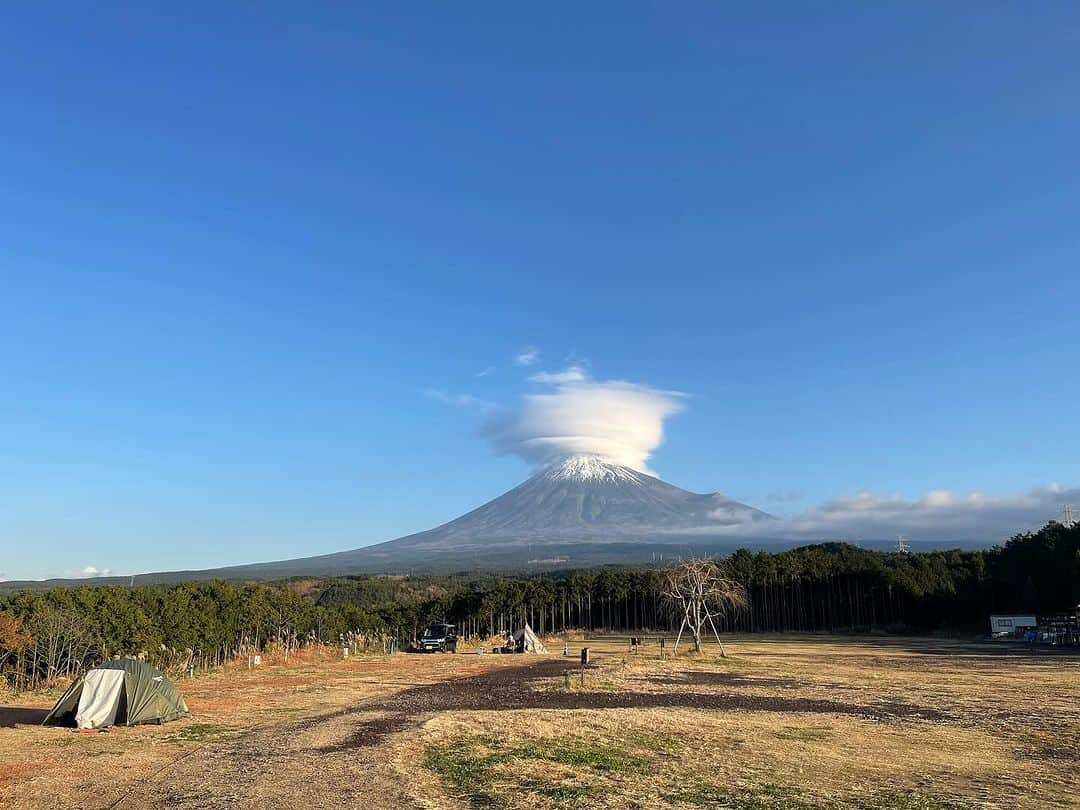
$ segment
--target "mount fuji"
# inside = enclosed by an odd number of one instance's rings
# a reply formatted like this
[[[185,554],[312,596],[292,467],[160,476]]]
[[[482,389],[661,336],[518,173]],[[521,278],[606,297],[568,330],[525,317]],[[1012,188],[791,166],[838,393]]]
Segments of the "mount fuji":
[[[122,582],[154,583],[216,578],[265,580],[299,576],[322,576],[355,573],[437,573],[485,570],[537,570],[615,563],[641,563],[709,551],[730,551],[747,542],[739,539],[738,527],[773,521],[771,515],[717,493],[699,494],[686,491],[645,473],[590,455],[575,455],[553,462],[510,491],[455,519],[431,529],[383,543],[327,555],[206,570],[153,573],[121,578],[98,578],[95,583]],[[762,547],[760,538],[749,544]]]
[[[554,462],[511,490],[460,517],[426,531],[366,547],[321,556],[207,571],[215,576],[256,578],[372,572],[435,571],[532,568],[642,562],[667,554],[688,553],[704,549],[731,550],[739,544],[737,527],[774,520],[769,514],[718,493],[699,494],[686,491],[640,471],[590,455],[574,455]]]
[[[694,494],[639,471],[591,456],[572,456],[548,466],[517,487],[465,515],[433,529],[369,548],[370,552],[395,549],[483,549],[496,544],[606,538],[610,540],[690,532],[707,533],[730,526],[770,519],[770,515],[717,493]]]

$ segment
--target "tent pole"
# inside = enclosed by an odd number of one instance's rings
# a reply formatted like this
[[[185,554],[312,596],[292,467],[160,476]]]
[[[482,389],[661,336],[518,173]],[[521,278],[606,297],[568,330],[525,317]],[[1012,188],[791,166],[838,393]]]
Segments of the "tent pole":
[[[719,636],[711,615],[706,604],[705,609],[706,615],[714,633],[714,635],[719,645],[722,657],[726,657],[726,652],[723,644],[719,637]]]

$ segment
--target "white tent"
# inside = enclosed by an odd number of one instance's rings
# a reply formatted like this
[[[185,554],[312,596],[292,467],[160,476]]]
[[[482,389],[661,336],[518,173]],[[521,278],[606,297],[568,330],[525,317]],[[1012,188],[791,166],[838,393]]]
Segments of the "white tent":
[[[75,717],[77,728],[82,729],[97,729],[114,725],[123,694],[126,673],[122,670],[94,669],[86,674]]]
[[[547,654],[547,649],[534,632],[527,622],[523,629],[517,632],[514,637],[516,648],[519,652],[539,654]]]

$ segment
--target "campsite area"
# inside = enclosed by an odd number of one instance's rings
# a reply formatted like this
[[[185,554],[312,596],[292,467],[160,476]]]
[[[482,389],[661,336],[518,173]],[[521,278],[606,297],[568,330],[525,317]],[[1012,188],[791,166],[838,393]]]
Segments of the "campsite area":
[[[250,670],[243,665],[179,682],[192,715],[173,723],[88,734],[38,726],[58,693],[6,698],[0,708],[0,806],[17,808],[256,807],[480,807],[837,808],[1080,807],[1080,658],[1013,646],[912,639],[793,636],[732,638],[722,659],[711,645],[703,656],[660,657],[655,637],[632,654],[625,636],[575,640],[564,658],[560,639],[549,639],[549,655],[476,655],[473,647],[452,654],[337,657],[324,648]],[[594,654],[582,684],[577,652],[585,644]]]

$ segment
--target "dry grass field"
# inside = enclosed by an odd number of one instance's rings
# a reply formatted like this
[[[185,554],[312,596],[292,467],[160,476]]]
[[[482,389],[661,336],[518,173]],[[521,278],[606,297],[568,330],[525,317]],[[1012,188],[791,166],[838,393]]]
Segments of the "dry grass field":
[[[339,659],[310,657],[256,670],[237,669],[181,682],[193,715],[177,723],[91,734],[36,727],[49,703],[47,695],[0,707],[0,807],[289,807],[564,808],[866,808],[1080,807],[1080,657],[988,645],[925,640],[756,637],[731,638],[725,660],[712,648],[704,655],[661,659],[655,642],[630,655],[624,637],[587,640],[596,657],[581,684],[575,662],[581,642],[573,642],[569,661],[553,643],[551,656],[404,656]]]

